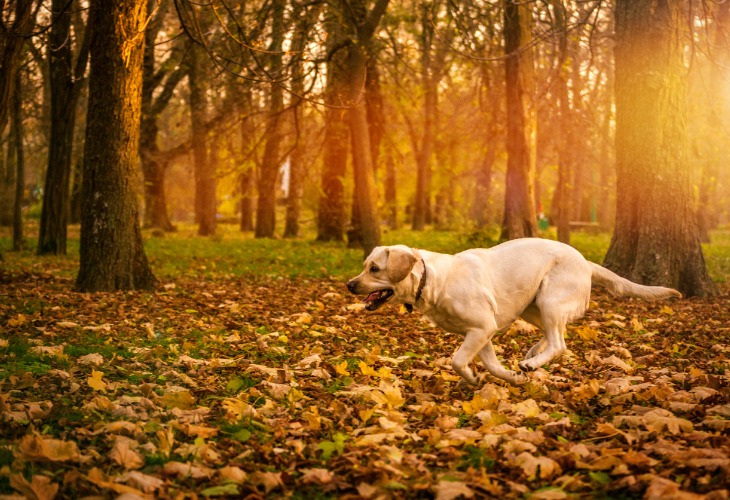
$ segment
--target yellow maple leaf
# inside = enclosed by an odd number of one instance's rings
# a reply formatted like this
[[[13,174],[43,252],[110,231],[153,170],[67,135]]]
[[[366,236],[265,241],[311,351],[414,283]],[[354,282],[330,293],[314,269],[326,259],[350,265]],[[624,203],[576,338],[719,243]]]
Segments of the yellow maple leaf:
[[[464,412],[468,415],[473,415],[481,411],[489,408],[490,406],[489,402],[484,399],[480,394],[476,394],[473,399],[469,402],[463,402],[462,405]]]
[[[595,341],[598,337],[598,331],[588,326],[582,326],[575,330],[578,335],[582,340],[587,341]]]
[[[368,365],[364,361],[360,361],[358,366],[363,374],[369,376],[378,376],[378,372]]]
[[[89,386],[96,391],[102,391],[102,392],[106,390],[107,385],[102,379],[104,373],[96,370],[92,370],[92,375],[86,380]]]
[[[184,410],[189,409],[194,405],[195,399],[190,392],[186,390],[181,390],[183,391],[169,392],[164,394],[159,400],[164,404],[166,408],[176,408]]]
[[[631,320],[631,326],[634,331],[637,332],[646,330],[646,329],[639,319],[635,317],[634,316]]]
[[[8,320],[8,326],[14,327],[19,326],[23,324],[27,321],[27,317],[26,316],[22,314],[18,314],[15,318],[12,318]]]
[[[387,379],[391,377],[392,375],[392,368],[383,366],[378,370],[377,375],[382,379]]]
[[[346,360],[341,363],[337,365],[335,365],[335,369],[337,374],[343,376],[349,376],[350,372],[347,370],[348,364],[347,360]]]
[[[386,405],[390,408],[396,408],[402,406],[405,402],[405,401],[400,390],[397,386],[390,384],[384,381],[383,380],[379,386],[380,390],[375,390],[370,393],[373,401],[382,405]]]
[[[675,312],[670,307],[665,305],[659,310],[660,314],[664,314],[672,316],[671,315]]]

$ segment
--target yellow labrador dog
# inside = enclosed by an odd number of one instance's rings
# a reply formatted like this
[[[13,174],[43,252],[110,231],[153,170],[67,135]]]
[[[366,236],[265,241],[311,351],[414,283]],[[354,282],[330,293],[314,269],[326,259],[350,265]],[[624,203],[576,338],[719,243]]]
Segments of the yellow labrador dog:
[[[571,246],[551,240],[535,238],[525,238],[509,241],[489,249],[474,249],[451,255],[414,249],[401,245],[375,248],[364,262],[363,272],[348,282],[347,287],[354,294],[366,294],[366,310],[375,310],[391,300],[417,309],[443,329],[466,337],[452,358],[452,366],[468,383],[477,384],[477,379],[468,364],[478,355],[490,374],[513,384],[525,383],[524,374],[504,368],[497,358],[492,343],[493,336],[511,325],[517,318],[521,318],[541,329],[544,335],[527,353],[519,368],[523,371],[533,371],[566,351],[564,336],[566,324],[583,316],[588,307],[592,284],[602,285],[613,295],[653,300],[682,296],[679,292],[669,288],[635,284],[594,263],[588,261]]]

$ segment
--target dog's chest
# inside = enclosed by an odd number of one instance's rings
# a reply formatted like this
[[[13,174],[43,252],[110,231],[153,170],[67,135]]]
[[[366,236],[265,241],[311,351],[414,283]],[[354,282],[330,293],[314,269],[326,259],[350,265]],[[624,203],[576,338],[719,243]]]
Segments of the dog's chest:
[[[435,307],[422,311],[422,312],[427,319],[437,326],[451,333],[464,335],[470,326],[462,317],[454,316],[453,313],[443,308]]]

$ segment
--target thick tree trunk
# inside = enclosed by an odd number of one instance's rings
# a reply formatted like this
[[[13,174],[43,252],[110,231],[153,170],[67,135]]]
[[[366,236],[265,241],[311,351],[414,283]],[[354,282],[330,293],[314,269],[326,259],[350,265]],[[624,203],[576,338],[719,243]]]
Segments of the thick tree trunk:
[[[534,202],[534,184],[536,136],[536,109],[533,101],[534,83],[533,51],[529,46],[531,42],[531,13],[528,5],[518,0],[504,0],[504,31],[506,58],[507,130],[506,144],[508,156],[505,195],[504,217],[502,227],[501,239],[510,239],[537,236],[536,212]]]
[[[604,265],[625,277],[639,283],[673,287],[690,296],[708,296],[716,290],[706,270],[693,206],[692,187],[687,156],[686,121],[686,69],[683,63],[684,39],[683,1],[679,0],[618,0],[616,4],[616,108],[617,210],[615,231]]]
[[[271,87],[265,145],[262,159],[261,170],[258,180],[258,192],[255,234],[257,238],[272,238],[275,232],[277,191],[276,184],[278,177],[281,158],[280,148],[282,139],[282,113],[284,106],[282,85],[277,82],[270,82]],[[273,0],[272,9],[272,26],[271,41],[269,47],[269,73],[276,78],[281,76],[283,69],[282,47],[285,29],[284,24],[284,12],[286,4],[285,0]]]
[[[77,289],[84,292],[106,291],[153,288],[156,283],[144,252],[139,220],[136,186],[139,169],[138,152],[142,81],[143,31],[146,18],[146,0],[92,0],[88,24],[94,27],[90,46],[91,62],[82,197],[83,206],[82,211],[79,272],[76,283]]]

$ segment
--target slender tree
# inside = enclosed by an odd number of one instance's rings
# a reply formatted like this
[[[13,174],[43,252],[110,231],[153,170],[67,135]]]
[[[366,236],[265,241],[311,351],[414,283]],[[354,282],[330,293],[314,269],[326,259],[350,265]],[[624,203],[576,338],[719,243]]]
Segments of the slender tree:
[[[692,186],[687,154],[686,69],[683,60],[685,27],[684,4],[681,0],[617,0],[615,13],[616,35],[616,144],[617,166],[617,209],[615,231],[603,265],[638,283],[662,285],[676,288],[687,296],[710,296],[716,290],[706,270],[693,204]]]
[[[508,154],[505,194],[504,215],[501,239],[512,239],[537,235],[536,214],[534,202],[534,184],[536,136],[536,111],[534,101],[534,69],[531,26],[532,13],[528,4],[519,0],[504,0],[504,32],[506,59],[505,65],[507,109],[507,128],[506,145]]]
[[[180,61],[183,45],[180,41],[174,43],[169,58],[161,62],[156,61],[156,39],[164,24],[170,2],[166,1],[159,5],[145,32],[145,47],[143,68],[142,117],[139,149],[144,179],[144,197],[145,203],[144,226],[170,232],[176,229],[168,215],[165,177],[168,166],[173,156],[159,148],[159,128],[158,121],[161,114],[167,107],[178,85],[186,74],[185,64],[174,64]],[[148,11],[152,11],[159,2],[156,0],[148,0]]]
[[[377,208],[378,193],[375,181],[370,132],[367,114],[365,90],[366,84],[368,46],[373,43],[373,36],[387,8],[389,0],[377,0],[371,10],[367,10],[364,1],[350,2],[344,10],[353,33],[348,53],[347,68],[348,93],[350,110],[348,110],[353,166],[356,187],[356,202],[360,217],[362,245],[366,256],[380,243],[380,229]]]
[[[209,149],[208,129],[206,125],[206,120],[208,103],[206,98],[204,62],[207,56],[202,45],[194,44],[188,52],[187,65],[190,94],[189,102],[191,119],[191,136],[194,163],[195,181],[195,212],[198,225],[198,233],[201,237],[215,234],[216,228],[216,195],[215,166],[211,160]]]
[[[347,156],[349,149],[349,130],[347,124],[347,93],[346,64],[349,47],[346,43],[345,30],[336,2],[330,2],[326,11],[327,43],[327,54],[325,100],[327,107],[325,111],[323,161],[318,209],[318,241],[344,241],[345,209],[344,182],[347,166]]]
[[[284,16],[286,5],[286,0],[272,0],[271,9],[272,26],[271,31],[271,41],[269,47],[269,73],[273,79],[270,83],[268,118],[266,128],[266,136],[261,168],[258,178],[258,191],[255,232],[257,238],[268,237],[274,237],[276,216],[276,183],[278,176],[281,159],[282,127],[282,113],[284,106],[282,82],[284,68],[282,51],[285,32]]]
[[[82,210],[80,252],[80,267],[76,285],[79,291],[87,292],[153,288],[157,284],[144,253],[137,202],[138,152],[141,108],[142,72],[144,41],[144,27],[147,17],[147,0],[91,0],[89,23],[93,28],[90,49],[91,66],[82,193]]]
[[[37,251],[38,255],[57,254],[65,255],[68,217],[70,202],[70,182],[73,152],[76,110],[88,61],[88,31],[72,33],[72,19],[79,6],[77,1],[53,0],[51,5],[53,22],[50,30],[48,42],[48,54],[50,73],[50,104],[51,122],[49,150]],[[74,44],[78,53],[74,65]]]
[[[15,172],[15,189],[13,219],[13,249],[17,251],[22,249],[25,245],[23,229],[22,207],[24,202],[25,180],[24,132],[22,110],[21,73],[17,71],[12,113],[11,134],[12,139],[8,148],[14,150]]]

